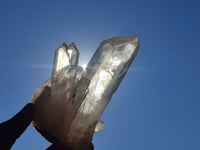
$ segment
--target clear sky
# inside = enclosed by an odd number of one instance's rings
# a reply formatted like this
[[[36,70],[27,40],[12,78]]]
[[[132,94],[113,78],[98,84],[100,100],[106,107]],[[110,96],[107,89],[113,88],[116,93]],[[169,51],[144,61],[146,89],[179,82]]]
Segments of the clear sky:
[[[90,0],[66,0],[54,1],[8,0],[6,1],[0,0],[0,64],[0,122],[7,120],[20,110],[30,99],[35,89],[51,76],[54,53],[55,49],[65,42],[69,44],[73,41],[77,46],[80,52],[80,65],[87,63],[99,45],[101,41],[116,36],[127,36],[138,35],[140,40],[140,48],[139,52],[120,86],[109,104],[102,117],[105,124],[105,129],[96,135],[93,140],[96,150],[200,150],[200,59],[200,0],[169,0],[165,1],[159,0],[102,0],[98,1]],[[42,150],[51,145],[30,125],[29,127],[15,144],[12,149],[17,150],[27,149],[32,150]]]

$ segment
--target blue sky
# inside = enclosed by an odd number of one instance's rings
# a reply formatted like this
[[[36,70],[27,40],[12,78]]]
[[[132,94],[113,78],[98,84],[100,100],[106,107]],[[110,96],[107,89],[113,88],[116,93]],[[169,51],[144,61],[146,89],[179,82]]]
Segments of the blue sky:
[[[93,140],[95,146],[95,150],[189,150],[200,150],[200,62],[199,58],[200,54],[200,50],[199,46],[200,40],[200,1],[196,0],[170,0],[166,1],[156,0],[152,1],[148,0],[103,0],[99,1],[85,0],[38,1],[25,1],[20,0],[16,1],[5,1],[1,0],[0,3],[0,65],[1,69],[0,76],[0,122],[7,120],[21,109],[30,99],[35,89],[51,76],[51,70],[55,49],[64,42],[69,43],[74,42],[77,46],[80,52],[80,65],[87,63],[99,45],[101,41],[116,36],[125,36],[138,35],[140,40],[140,50],[123,81],[109,104],[102,117],[105,124],[105,129],[96,135]],[[30,149],[28,150],[45,149],[50,145],[31,125],[14,145],[12,150]]]

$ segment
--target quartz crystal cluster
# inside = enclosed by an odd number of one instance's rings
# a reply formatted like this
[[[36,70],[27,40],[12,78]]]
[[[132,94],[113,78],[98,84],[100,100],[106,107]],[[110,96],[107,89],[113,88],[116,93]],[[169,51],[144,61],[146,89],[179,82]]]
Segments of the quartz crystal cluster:
[[[59,141],[67,147],[73,150],[90,150],[92,138],[95,134],[104,128],[104,123],[100,119],[100,118],[108,103],[117,89],[138,51],[139,47],[138,36],[132,36],[128,37],[117,37],[106,40],[102,42],[89,62],[85,70],[78,66],[79,52],[73,43],[68,46],[64,43],[57,49],[55,53],[54,64],[51,78],[47,80],[44,84],[37,88],[30,101],[36,105],[36,113],[33,124],[38,131],[51,142]]]

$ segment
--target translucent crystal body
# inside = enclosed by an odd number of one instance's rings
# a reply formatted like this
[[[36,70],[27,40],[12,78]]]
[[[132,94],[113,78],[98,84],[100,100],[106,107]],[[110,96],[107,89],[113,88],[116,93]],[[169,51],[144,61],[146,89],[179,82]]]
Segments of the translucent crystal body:
[[[90,144],[95,133],[103,129],[104,125],[100,118],[108,103],[124,77],[139,48],[138,36],[132,36],[130,37],[118,37],[103,41],[94,54],[85,70],[77,66],[78,62],[79,53],[75,45],[72,43],[68,48],[66,44],[61,45],[56,51],[54,62],[54,66],[51,80],[47,81],[49,86],[51,87],[51,94],[47,97],[48,105],[40,106],[40,107],[34,120],[34,125],[38,128],[42,129],[49,133],[53,137],[65,145],[73,150],[88,150],[91,148],[91,144]],[[33,96],[32,101],[34,101],[40,95],[36,92]],[[47,116],[42,121],[40,116]],[[39,87],[38,91],[45,90]]]
[[[57,50],[56,49],[54,61],[53,72],[54,73],[62,69],[66,66],[69,65],[69,57],[67,53],[66,54],[67,46],[64,42]]]
[[[123,78],[126,73],[128,68],[136,55],[139,47],[138,37],[116,37],[118,38],[113,38],[102,42],[101,44],[90,61],[87,67],[87,73],[85,74],[85,78],[89,79],[90,83],[88,89],[88,93],[82,103],[76,116],[73,121],[70,129],[68,135],[68,141],[72,143],[75,141],[78,143],[90,139],[91,141],[94,131],[95,127],[103,112],[108,103],[112,97],[112,96],[118,87]]]

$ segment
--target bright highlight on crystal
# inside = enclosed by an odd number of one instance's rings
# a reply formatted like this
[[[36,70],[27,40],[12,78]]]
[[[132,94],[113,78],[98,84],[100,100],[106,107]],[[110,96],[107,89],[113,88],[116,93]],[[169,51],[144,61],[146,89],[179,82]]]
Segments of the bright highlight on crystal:
[[[87,65],[85,64],[82,65],[83,70],[86,70]]]

